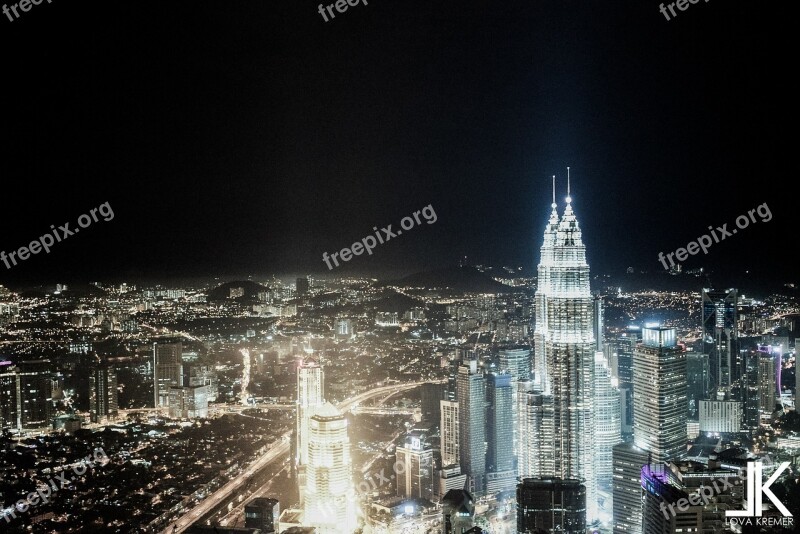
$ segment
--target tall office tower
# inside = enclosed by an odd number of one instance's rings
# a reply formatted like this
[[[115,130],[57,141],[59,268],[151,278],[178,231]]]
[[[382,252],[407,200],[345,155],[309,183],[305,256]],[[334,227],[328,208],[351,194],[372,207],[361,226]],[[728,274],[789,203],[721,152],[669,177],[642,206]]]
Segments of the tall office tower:
[[[613,447],[612,459],[613,467],[613,534],[642,534],[642,503],[641,470],[643,466],[648,465],[651,461],[651,454],[631,443],[622,443]]]
[[[441,416],[440,407],[440,401],[445,398],[445,384],[425,383],[420,387],[421,395],[421,410],[422,420],[429,423],[435,423],[439,422]]]
[[[8,365],[3,365],[0,369],[0,433],[13,428],[17,428],[18,417],[17,416],[17,386],[16,373],[13,368]]]
[[[397,471],[397,494],[402,497],[433,500],[433,451],[427,441],[427,437],[424,433],[417,431],[412,431],[406,437],[403,445],[396,447],[396,463],[404,466],[403,472]]]
[[[525,347],[510,348],[499,351],[499,358],[500,370],[509,373],[512,377],[511,383],[512,395],[513,453],[518,456],[520,451],[519,422],[519,415],[517,409],[517,394],[520,380],[527,380],[531,378],[531,352],[529,348]]]
[[[209,402],[212,402],[216,400],[218,396],[218,381],[216,372],[213,367],[205,365],[193,365],[189,368],[188,385],[191,386],[205,386],[207,395]]]
[[[593,310],[593,329],[595,341],[595,351],[604,351],[604,301],[602,296],[598,295],[592,298]]]
[[[474,525],[474,521],[475,509],[473,496],[467,491],[462,489],[450,489],[441,500],[443,518],[442,523],[442,534],[462,534],[470,530]]]
[[[643,329],[643,342],[638,345],[634,353],[633,375],[634,393],[634,441],[640,448],[650,451],[654,462],[661,463],[683,457],[686,453],[687,431],[687,374],[686,355],[677,344],[676,332],[674,328],[656,327]]]
[[[298,296],[302,296],[306,295],[309,291],[310,287],[310,282],[308,278],[304,277],[298,277],[296,280],[296,293]]]
[[[709,354],[711,390],[718,395],[730,396],[734,387],[743,372],[738,350],[737,308],[738,302],[737,292],[734,288],[721,291],[705,288],[702,292],[702,320],[704,353]]]
[[[707,354],[691,352],[687,354],[687,393],[689,404],[689,417],[694,420],[698,417],[699,401],[709,399],[709,359]]]
[[[116,370],[114,366],[105,361],[97,361],[91,369],[90,386],[90,418],[93,423],[106,423],[116,418],[118,414],[118,387]]]
[[[598,490],[607,493],[611,493],[612,481],[612,448],[622,441],[621,430],[619,393],[613,382],[610,369],[602,351],[596,351],[595,356],[595,380],[594,384],[595,430],[596,434],[595,443],[595,472]]]
[[[208,417],[208,402],[206,386],[171,386],[169,389],[169,416],[174,419],[203,419]]]
[[[278,520],[280,516],[280,505],[278,500],[274,499],[261,497],[253,499],[245,505],[245,528],[254,529],[258,529],[265,534],[269,534],[277,532],[278,526]]]
[[[606,338],[605,345],[605,352],[612,369],[612,376],[619,379],[618,385],[620,392],[622,434],[629,440],[633,432],[633,384],[632,380],[633,352],[641,337],[641,328],[637,326],[631,326],[624,332]]]
[[[460,464],[462,473],[467,474],[469,489],[474,492],[480,494],[484,492],[485,484],[486,455],[485,438],[486,431],[485,402],[485,382],[483,374],[477,370],[477,360],[469,360],[459,367],[457,379],[457,390],[459,417],[459,444]]]
[[[746,369],[745,374],[746,386],[744,392],[744,426],[751,434],[755,432],[760,428],[762,404],[760,381],[760,357],[762,353],[754,350],[749,350],[746,355]]]
[[[572,534],[584,534],[586,530],[586,506],[587,496],[585,488],[578,479],[561,479],[550,477],[544,478],[524,478],[517,488],[517,533],[522,534],[557,533]]]
[[[673,534],[691,532],[723,533],[731,531],[725,515],[726,510],[737,509],[742,503],[744,486],[737,470],[723,467],[715,456],[710,456],[707,465],[686,461],[647,465],[641,469],[641,483],[644,497],[643,514],[643,534]]]
[[[516,472],[514,468],[514,460],[513,439],[508,439],[514,435],[513,416],[512,412],[514,404],[512,384],[512,375],[504,373],[492,373],[487,376],[486,390],[488,403],[487,416],[487,424],[486,487],[487,491],[491,493],[513,490],[516,485]]]
[[[309,420],[324,403],[324,373],[322,368],[316,361],[308,360],[297,367],[297,401],[295,435],[295,440],[297,444],[295,454],[295,463],[299,466],[305,465],[307,461],[309,432]]]
[[[52,397],[55,382],[51,362],[47,360],[21,361],[16,368],[16,378],[17,428],[21,430],[39,429],[51,426],[51,419],[54,414]]]
[[[443,467],[455,465],[458,465],[460,461],[460,454],[459,441],[460,437],[459,428],[459,405],[458,401],[443,400],[440,403],[441,414],[440,425],[440,439],[441,459]]]
[[[519,381],[519,390],[517,396],[520,429],[519,430],[520,443],[525,445],[518,450],[518,473],[520,478],[530,477],[536,479],[554,471],[553,437],[553,401],[551,397],[533,389],[534,383],[530,380]]]
[[[776,378],[775,364],[776,356],[766,352],[758,352],[759,370],[759,392],[760,404],[759,408],[761,420],[768,424],[771,419],[771,415],[775,412],[779,394],[776,387],[777,383]],[[777,356],[778,361],[780,362],[780,356]]]
[[[545,229],[538,274],[538,286],[535,296],[536,309],[535,348],[536,379],[543,393],[552,396],[554,408],[554,471],[546,475],[564,479],[580,479],[586,488],[587,518],[591,521],[597,517],[596,479],[594,475],[594,412],[593,408],[594,350],[596,344],[593,327],[594,308],[590,291],[590,275],[580,229],[568,196],[564,214],[559,222],[555,201],[549,222]]]
[[[304,523],[317,528],[317,532],[334,534],[351,532],[356,528],[352,476],[352,465],[346,418],[331,404],[327,402],[317,409],[309,421],[308,452],[304,505],[305,514]]]
[[[169,388],[172,386],[182,386],[183,370],[182,354],[183,348],[181,342],[156,342],[153,346],[154,370],[154,406],[157,408],[169,406]]]

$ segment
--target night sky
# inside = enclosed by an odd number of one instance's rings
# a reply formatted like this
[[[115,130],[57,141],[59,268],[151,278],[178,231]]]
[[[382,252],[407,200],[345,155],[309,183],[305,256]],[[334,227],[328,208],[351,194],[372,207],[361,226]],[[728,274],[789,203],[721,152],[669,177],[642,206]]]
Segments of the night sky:
[[[784,185],[796,181],[789,111],[795,104],[786,74],[796,63],[790,38],[794,20],[775,3],[702,0],[667,22],[655,1],[435,0],[431,1],[369,0],[325,23],[312,1],[51,2],[36,6],[13,22],[0,17],[2,88],[2,196],[0,250],[12,251],[107,201],[114,210],[114,220],[99,223],[8,270],[0,263],[0,284],[172,279],[176,277],[328,273],[321,253],[331,253],[430,204],[438,222],[415,228],[330,274],[399,274],[454,265],[465,254],[471,263],[535,267],[551,200],[550,176],[557,173],[562,209],[567,165],[571,166],[574,203],[593,272],[619,273],[629,266],[659,273],[658,251],[669,252],[766,201],[774,217],[770,222],[754,224],[687,263],[723,272],[751,271],[757,276],[782,281],[796,275],[794,215],[800,202]]]

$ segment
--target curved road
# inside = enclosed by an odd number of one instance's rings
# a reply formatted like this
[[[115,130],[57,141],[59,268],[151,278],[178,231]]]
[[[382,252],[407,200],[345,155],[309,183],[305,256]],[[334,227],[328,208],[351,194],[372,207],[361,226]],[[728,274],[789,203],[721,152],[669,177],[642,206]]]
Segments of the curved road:
[[[289,452],[291,432],[287,432],[272,444],[268,452],[251,464],[245,471],[234,478],[221,488],[207,497],[192,509],[162,530],[163,534],[181,533],[188,529],[192,524],[214,509],[227,499],[245,483],[247,479],[270,463],[278,459]],[[337,405],[338,409],[343,413],[350,410],[353,406],[370,399],[388,393],[392,394],[414,388],[432,381],[421,381],[412,383],[396,384],[380,387],[360,394]]]

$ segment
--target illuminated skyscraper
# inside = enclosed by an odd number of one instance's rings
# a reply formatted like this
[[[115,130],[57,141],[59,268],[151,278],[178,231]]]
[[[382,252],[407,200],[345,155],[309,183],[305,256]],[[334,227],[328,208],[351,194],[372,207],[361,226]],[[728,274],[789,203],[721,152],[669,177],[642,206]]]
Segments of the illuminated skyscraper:
[[[397,492],[399,496],[410,498],[421,498],[433,501],[433,450],[427,442],[427,437],[423,432],[413,431],[406,437],[404,444],[396,448],[396,464],[403,465],[403,470],[396,469]]]
[[[108,364],[108,362],[97,361],[91,370],[90,389],[90,418],[93,423],[105,423],[115,418],[118,414],[118,387],[116,370],[113,365]]]
[[[521,448],[520,444],[519,427],[519,416],[517,408],[517,394],[520,380],[527,380],[531,378],[531,350],[526,347],[502,349],[499,354],[499,358],[500,370],[511,375],[512,401],[513,450],[514,454],[518,456]]]
[[[324,403],[324,373],[322,367],[312,360],[299,364],[297,371],[297,394],[296,423],[293,437],[294,461],[292,465],[293,474],[297,477],[300,501],[301,505],[305,496],[304,490],[306,473],[306,466],[308,462],[308,446],[310,435],[310,419]]]
[[[459,405],[457,401],[442,400],[440,403],[441,410],[440,429],[440,443],[442,466],[445,467],[459,464],[460,460],[459,443]]]
[[[169,404],[169,388],[172,386],[183,386],[182,342],[158,342],[153,345],[154,369],[154,402],[156,408],[168,408]]]
[[[519,436],[522,446],[518,452],[518,473],[520,478],[530,477],[537,478],[554,471],[553,438],[553,402],[551,397],[533,389],[534,383],[530,380],[519,381],[519,389],[517,395],[517,401],[519,416]]]
[[[536,295],[535,355],[536,381],[544,394],[553,397],[554,471],[544,475],[564,479],[578,479],[585,486],[587,518],[591,521],[596,518],[597,506],[594,442],[594,355],[596,344],[594,333],[594,304],[590,289],[590,274],[581,232],[571,204],[572,199],[568,196],[564,213],[559,221],[554,195],[551,217],[545,229],[538,272],[538,285]]]
[[[324,403],[309,420],[308,457],[306,476],[304,507],[305,512],[304,523],[317,528],[319,534],[351,534],[355,527],[355,500],[353,496],[352,465],[346,418],[330,403]]]
[[[737,340],[738,336],[738,315],[737,308],[738,302],[737,291],[733,289],[718,291],[712,289],[704,288],[702,292],[702,319],[704,352],[709,354],[711,386],[711,391],[728,396],[743,374],[742,363],[739,357]]]
[[[487,377],[487,385],[486,389],[488,405],[487,416],[487,424],[486,485],[488,492],[493,493],[499,491],[513,490],[516,485],[516,473],[514,469],[514,460],[513,441],[508,438],[513,435],[513,406],[514,402],[512,385],[512,375],[503,373],[490,373]]]
[[[596,439],[595,444],[595,474],[597,478],[598,489],[610,494],[612,478],[612,448],[621,442],[620,409],[619,391],[614,385],[609,366],[602,352],[597,351],[595,355],[595,394],[594,405],[596,417],[595,422]]]
[[[460,464],[462,473],[467,475],[470,490],[480,494],[484,492],[485,486],[486,460],[486,411],[485,382],[483,374],[477,368],[477,360],[468,360],[459,367],[457,378],[457,391],[459,415],[459,446]]]
[[[685,455],[687,438],[687,377],[686,354],[678,344],[675,328],[656,327],[643,329],[643,342],[639,344],[634,352],[633,374],[634,412],[634,441],[637,446],[652,453],[652,462],[660,463],[681,458]]]
[[[642,504],[641,471],[642,467],[650,463],[651,459],[650,453],[638,447],[632,443],[622,443],[613,447],[612,457],[613,471],[613,534],[641,534],[643,508]]]

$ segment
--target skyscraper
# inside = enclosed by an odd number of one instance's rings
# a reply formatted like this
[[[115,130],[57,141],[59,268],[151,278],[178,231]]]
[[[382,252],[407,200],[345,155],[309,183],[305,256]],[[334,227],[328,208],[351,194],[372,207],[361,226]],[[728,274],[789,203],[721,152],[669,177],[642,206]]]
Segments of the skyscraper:
[[[486,449],[485,382],[483,374],[477,368],[477,360],[468,360],[459,367],[457,378],[457,390],[459,417],[459,449],[461,472],[467,475],[470,490],[479,494],[484,492],[485,484],[486,460]]]
[[[353,494],[351,453],[346,418],[331,404],[326,402],[316,410],[309,420],[308,453],[304,504],[305,516],[304,523],[317,528],[318,533],[336,534],[354,531],[356,515]]]
[[[606,338],[604,351],[612,369],[612,376],[618,378],[619,384],[621,408],[620,413],[623,436],[631,437],[633,430],[633,384],[632,380],[633,352],[641,337],[641,328],[636,326],[630,326],[625,331]]]
[[[90,418],[93,423],[104,423],[117,417],[118,413],[118,387],[116,369],[106,361],[98,361],[92,368],[90,382]]]
[[[517,533],[522,534],[537,534],[541,532],[555,532],[567,534],[584,534],[586,530],[586,492],[584,486],[576,479],[561,479],[549,477],[547,478],[524,478],[517,488]]]
[[[687,354],[687,393],[689,404],[689,413],[692,418],[696,420],[699,407],[698,402],[709,398],[709,359],[707,354],[692,352]]]
[[[253,499],[245,505],[245,528],[259,529],[264,534],[276,533],[278,526],[278,520],[280,516],[280,505],[278,500],[274,499],[261,497]]]
[[[169,405],[169,388],[172,386],[183,386],[182,342],[175,342],[163,341],[154,343],[153,347],[154,369],[154,406],[157,408],[167,408]]]
[[[643,329],[643,342],[638,345],[634,353],[633,371],[634,397],[634,441],[636,445],[652,454],[653,462],[661,463],[683,457],[686,451],[687,433],[687,410],[686,355],[677,344],[675,328],[655,327]]]
[[[738,300],[737,292],[734,288],[721,291],[705,288],[702,292],[702,319],[704,352],[709,354],[711,386],[712,391],[725,396],[729,396],[743,373],[742,364],[739,357],[737,340],[738,336],[738,314],[737,310]]]
[[[598,491],[611,492],[612,476],[612,448],[622,441],[621,437],[619,392],[612,382],[611,372],[603,353],[599,351],[595,353],[594,407],[596,416],[595,421],[595,473],[597,480]]]
[[[531,378],[531,352],[529,348],[525,347],[502,349],[499,354],[499,360],[500,370],[510,374],[512,378],[511,382],[512,396],[513,452],[518,456],[521,448],[519,432],[519,418],[517,402],[517,394],[520,380],[527,380]]]
[[[459,403],[456,401],[442,400],[440,403],[441,410],[440,429],[440,439],[441,459],[443,467],[455,465],[459,464],[460,460],[459,439],[460,439],[459,426]]]
[[[613,471],[613,534],[642,534],[642,504],[641,471],[642,467],[650,463],[651,459],[650,453],[638,447],[632,443],[622,443],[613,447],[612,457]]]
[[[550,220],[545,229],[538,272],[538,285],[535,297],[536,321],[534,336],[535,350],[536,379],[543,393],[553,397],[554,472],[545,474],[563,479],[579,479],[586,488],[586,507],[589,520],[594,520],[597,511],[596,479],[594,473],[594,353],[596,345],[594,334],[594,306],[590,288],[590,275],[580,229],[571,204],[572,199],[568,196],[564,214],[559,221],[554,197]]]
[[[433,498],[433,451],[427,441],[427,436],[418,431],[412,431],[407,435],[403,445],[396,447],[396,464],[403,465],[403,470],[396,469],[397,481],[397,494],[402,497],[427,499],[432,502]]]
[[[516,473],[514,469],[514,461],[513,440],[509,439],[513,434],[514,427],[512,414],[514,402],[512,386],[512,375],[503,373],[490,373],[487,377],[487,399],[488,403],[487,418],[487,440],[488,448],[486,456],[487,490],[491,492],[513,490],[516,485]]]
[[[772,414],[776,409],[778,395],[776,375],[776,366],[775,361],[777,356],[780,366],[780,357],[766,352],[758,352],[759,372],[758,382],[759,386],[759,398],[760,402],[759,409],[761,420],[768,422],[771,418]]]
[[[309,360],[299,365],[297,371],[297,401],[295,436],[296,446],[295,459],[296,465],[305,465],[307,461],[309,432],[308,428],[310,417],[314,415],[315,411],[324,404],[324,373],[322,367],[313,360]]]
[[[537,478],[554,471],[553,438],[553,402],[551,397],[533,389],[534,383],[530,380],[519,381],[519,390],[517,396],[520,429],[519,430],[520,443],[523,445],[518,452],[518,473],[520,478],[530,477]]]

